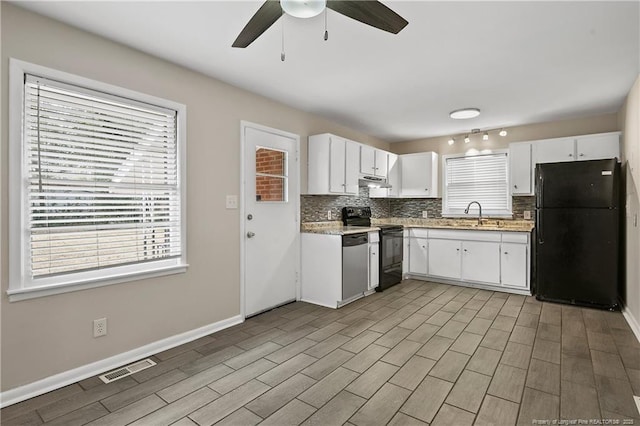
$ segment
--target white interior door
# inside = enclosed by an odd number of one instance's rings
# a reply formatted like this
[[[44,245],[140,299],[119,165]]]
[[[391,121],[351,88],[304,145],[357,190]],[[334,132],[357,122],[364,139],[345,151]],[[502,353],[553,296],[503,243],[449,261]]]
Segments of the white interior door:
[[[243,122],[243,197],[242,219],[244,272],[244,316],[250,316],[296,299],[299,264],[299,225],[298,221],[299,207],[299,169],[297,155],[299,140],[298,136]]]

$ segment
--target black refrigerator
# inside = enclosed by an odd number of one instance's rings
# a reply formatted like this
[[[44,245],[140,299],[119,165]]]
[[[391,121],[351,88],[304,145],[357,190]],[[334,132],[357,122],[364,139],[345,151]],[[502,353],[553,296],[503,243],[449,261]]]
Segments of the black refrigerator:
[[[615,159],[540,164],[536,168],[536,297],[540,300],[572,304],[613,310],[618,308],[619,254],[620,227],[619,223],[620,205],[620,166]]]

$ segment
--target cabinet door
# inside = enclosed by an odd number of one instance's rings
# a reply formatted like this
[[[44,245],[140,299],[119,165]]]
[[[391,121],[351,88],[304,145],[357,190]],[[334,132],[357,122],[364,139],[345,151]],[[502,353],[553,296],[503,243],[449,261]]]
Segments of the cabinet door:
[[[344,178],[345,188],[344,192],[348,194],[353,194],[357,195],[359,190],[358,182],[359,176],[358,172],[359,144],[348,140],[345,143],[345,171]]]
[[[575,161],[575,156],[574,152],[575,146],[574,138],[563,138],[561,139],[554,139],[539,141],[535,142],[536,148],[536,163],[547,163],[560,162]]]
[[[375,152],[375,175],[383,178],[387,178],[388,158],[389,153],[385,151],[376,149]]]
[[[399,157],[395,154],[388,154],[388,168],[387,181],[392,187],[387,189],[389,197],[397,197],[400,195],[401,175]]]
[[[375,148],[365,145],[360,145],[360,173],[367,175],[371,175],[375,174]]]
[[[329,192],[334,193],[345,193],[345,176],[346,154],[346,142],[344,139],[333,136],[330,138],[329,159]]]
[[[451,240],[429,239],[428,268],[429,275],[437,276],[455,279],[461,279],[461,258],[460,254],[461,248],[461,242],[456,240]]]
[[[431,181],[432,171],[431,155],[409,155],[401,157],[401,196],[408,197],[425,197],[431,195],[433,190]]]
[[[464,241],[462,244],[463,251],[462,256],[462,278],[465,280],[483,282],[496,284],[500,284],[500,244],[496,242],[486,242]]]
[[[533,195],[532,180],[532,169],[533,171],[532,163],[531,150],[532,148],[531,143],[514,143],[509,145],[509,161],[510,175],[511,193],[514,195]]]
[[[370,243],[369,246],[369,290],[373,289],[379,285],[379,243]]]
[[[592,135],[578,137],[576,143],[578,160],[592,160],[599,159],[620,158],[620,146],[618,133],[614,133],[610,134]]]
[[[423,238],[409,238],[409,273],[423,275],[427,275],[427,239]]]
[[[502,284],[503,286],[512,287],[523,289],[528,289],[527,270],[528,254],[527,245],[525,244],[507,243],[502,243],[501,250],[501,272]]]

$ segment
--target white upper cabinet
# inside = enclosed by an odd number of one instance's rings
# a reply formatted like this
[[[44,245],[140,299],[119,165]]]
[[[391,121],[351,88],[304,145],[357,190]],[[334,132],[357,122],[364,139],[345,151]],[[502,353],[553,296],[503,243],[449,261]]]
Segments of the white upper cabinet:
[[[389,197],[400,197],[401,175],[399,156],[395,154],[389,153],[388,156],[388,160],[387,183],[392,187],[387,189]]]
[[[618,132],[609,133],[583,136],[576,138],[576,146],[577,160],[581,161],[588,160],[614,158],[620,159],[620,141]]]
[[[388,165],[388,152],[365,145],[360,145],[360,173],[363,175],[374,176],[386,178]]]
[[[575,149],[574,147],[575,143],[574,138],[561,138],[557,139],[553,139],[543,140],[535,142],[536,150],[536,163],[566,162],[575,160]]]
[[[578,136],[566,138],[544,140],[533,142],[536,152],[535,163],[543,163],[592,160],[601,159],[616,158],[620,159],[620,153],[619,132],[613,132],[599,134]]]
[[[386,161],[387,170],[386,174],[387,182],[392,187],[388,188],[369,188],[369,198],[397,198],[400,194],[400,164],[398,155],[390,153],[387,153],[387,163]]]
[[[308,194],[347,194],[358,195],[359,161],[359,144],[331,134],[310,135],[308,146]]]
[[[401,176],[400,195],[402,197],[429,198],[435,198],[438,194],[438,154],[431,152],[424,152],[424,153],[400,155]]]
[[[512,195],[534,195],[533,187],[534,175],[534,167],[532,159],[532,142],[520,142],[509,144],[509,159],[510,181],[510,189]]]

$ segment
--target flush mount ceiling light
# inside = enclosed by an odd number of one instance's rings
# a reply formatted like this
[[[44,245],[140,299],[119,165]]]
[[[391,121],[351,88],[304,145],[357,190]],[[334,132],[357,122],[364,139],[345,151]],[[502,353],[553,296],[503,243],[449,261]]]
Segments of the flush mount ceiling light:
[[[500,130],[499,134],[501,137],[505,137],[507,134],[507,132],[504,128]]]
[[[465,108],[461,109],[450,112],[450,117],[454,119],[467,119],[474,118],[480,115],[480,110],[477,108]]]
[[[449,145],[453,145],[455,143],[455,139],[452,137],[448,139],[448,143]]]
[[[465,135],[464,141],[465,143],[469,143],[470,142],[470,138],[469,135]]]
[[[310,18],[318,15],[326,8],[326,0],[280,0],[280,5],[283,11],[289,15],[298,18]]]
[[[485,131],[482,137],[483,141],[487,141],[489,140],[489,136],[488,132]]]

